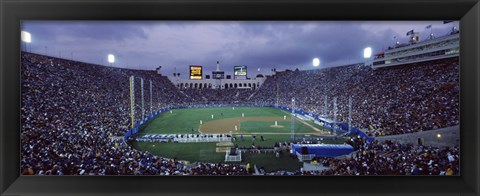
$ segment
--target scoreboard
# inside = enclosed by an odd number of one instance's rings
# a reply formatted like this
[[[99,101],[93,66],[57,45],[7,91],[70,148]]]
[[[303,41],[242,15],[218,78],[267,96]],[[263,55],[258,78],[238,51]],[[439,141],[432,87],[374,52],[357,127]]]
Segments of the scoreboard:
[[[202,80],[202,66],[196,65],[190,65],[190,79],[193,80]]]
[[[247,66],[243,65],[241,66],[234,66],[234,79],[243,79],[243,80],[247,79]]]
[[[225,77],[224,71],[212,71],[212,78],[215,79],[224,79]]]

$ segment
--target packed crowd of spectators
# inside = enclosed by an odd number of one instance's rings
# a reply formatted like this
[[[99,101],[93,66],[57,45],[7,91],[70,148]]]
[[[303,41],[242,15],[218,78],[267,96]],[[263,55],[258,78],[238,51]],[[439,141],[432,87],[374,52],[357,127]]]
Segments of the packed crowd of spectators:
[[[189,164],[179,160],[157,157],[148,152],[139,152],[123,142],[121,138],[130,127],[130,89],[128,77],[135,76],[135,119],[140,120],[142,116],[140,78],[144,79],[144,114],[147,115],[156,110],[170,106],[198,104],[256,103],[275,104],[277,99],[277,87],[279,105],[290,106],[292,97],[296,98],[296,108],[333,117],[333,97],[337,98],[337,120],[348,122],[348,97],[352,95],[352,125],[361,128],[372,127],[373,133],[398,134],[438,128],[459,124],[459,71],[458,58],[378,70],[358,65],[306,71],[293,71],[279,72],[274,76],[268,78],[258,90],[222,89],[179,90],[167,78],[152,71],[133,70],[89,64],[22,52],[21,152],[21,164],[22,174],[51,175],[245,175],[249,173],[243,165],[229,164],[195,163]],[[346,162],[325,159],[321,161],[332,169],[318,174],[390,174],[392,169],[407,168],[413,172],[404,171],[399,174],[449,174],[458,172],[458,148],[440,149],[425,147],[416,147],[388,142],[362,145],[360,154]],[[364,162],[372,161],[379,169],[363,168]],[[150,107],[150,80],[153,87]],[[404,167],[408,160],[412,163]],[[403,152],[398,155],[391,152]]]
[[[236,89],[232,88],[228,89],[210,89],[206,88],[204,89],[181,89],[181,91],[185,93],[190,99],[190,103],[199,104],[231,104],[246,103],[248,98],[256,91],[252,89]]]
[[[22,119],[28,121],[25,125],[46,124],[54,126],[63,126],[69,127],[74,125],[83,126],[95,126],[110,134],[121,136],[125,133],[130,113],[130,89],[128,77],[132,75],[135,76],[135,111],[137,120],[141,118],[141,101],[140,78],[144,78],[144,101],[145,115],[154,111],[174,104],[169,100],[176,100],[180,103],[187,98],[179,93],[167,78],[159,75],[152,71],[130,70],[89,64],[31,54],[23,54],[22,59]],[[150,111],[150,102],[149,83],[151,79],[154,91],[152,93],[152,111]]]
[[[390,141],[379,142],[375,141],[374,143],[364,144],[360,148],[352,158],[343,160],[331,158],[320,160],[323,165],[330,169],[322,171],[319,175],[459,175],[460,168],[459,161],[459,149],[457,146],[440,148],[435,147],[409,144],[402,144]]]
[[[157,157],[147,152],[141,152],[133,149],[122,141],[122,137],[128,129],[130,108],[129,83],[128,78],[133,75],[135,79],[135,86],[136,120],[141,119],[141,103],[140,78],[144,79],[144,101],[145,115],[150,113],[149,80],[153,82],[152,111],[180,103],[186,103],[187,97],[180,93],[166,77],[157,74],[153,71],[146,71],[122,69],[89,64],[26,53],[22,53],[22,68],[21,147],[21,164],[22,174],[51,175],[118,175],[192,175],[196,174],[213,175],[223,175],[232,174],[239,175],[247,173],[241,167],[223,164],[200,164],[189,167],[185,166],[182,161]],[[177,99],[176,103],[170,101]]]
[[[317,157],[309,163],[323,166],[327,169],[307,171],[302,170],[292,171],[273,171],[267,172],[264,167],[260,173],[262,175],[460,175],[460,157],[459,146],[438,148],[436,147],[408,144],[402,144],[388,140],[383,142],[375,141],[371,143],[366,142],[361,138],[355,138],[345,142],[354,146],[356,151],[349,157],[341,158],[321,158]],[[286,148],[281,150],[288,152],[291,143],[285,143]]]
[[[352,116],[351,120],[352,126],[363,129],[368,129],[368,133],[372,135],[386,135],[401,134],[435,129],[452,126],[459,125],[459,58],[446,59],[372,70],[369,66],[355,65],[303,71],[290,71],[278,72],[273,76],[269,76],[257,92],[250,100],[273,104],[281,105],[291,107],[292,98],[295,98],[295,108],[322,115],[341,122],[349,122],[349,98],[352,97]],[[336,98],[336,110],[334,104]]]

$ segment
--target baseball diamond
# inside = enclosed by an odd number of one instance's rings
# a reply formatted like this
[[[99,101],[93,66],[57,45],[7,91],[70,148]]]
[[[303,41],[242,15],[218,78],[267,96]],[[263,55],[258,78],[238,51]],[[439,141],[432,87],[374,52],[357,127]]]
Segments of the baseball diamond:
[[[260,147],[272,145],[279,142],[284,142],[288,140],[290,136],[290,115],[284,119],[286,112],[280,109],[269,107],[234,107],[213,107],[211,108],[200,108],[178,109],[170,110],[173,112],[165,112],[154,118],[148,122],[139,130],[139,135],[156,134],[231,134],[238,139],[232,144],[242,147],[251,147],[253,142]],[[174,156],[175,158],[187,160],[191,162],[202,161],[217,162],[222,161],[223,150],[218,151],[218,146],[213,144],[195,143],[175,143],[147,144],[143,142],[138,142],[134,145],[140,150],[146,150],[160,156]],[[311,120],[307,121],[296,118],[296,135],[313,137],[320,136],[332,136],[330,131],[316,124]],[[279,164],[274,156],[268,157],[258,157],[254,154],[244,158],[243,162],[257,162],[260,158],[264,162],[268,162],[269,158],[274,164],[268,164],[270,169],[291,168],[298,166],[298,161],[285,159]],[[254,142],[252,137],[254,134],[257,137]],[[240,137],[244,137],[244,141],[240,141]],[[213,113],[214,119],[210,118]],[[329,143],[336,143],[333,140]],[[263,142],[260,137],[264,137]],[[338,140],[338,142],[343,142],[343,140]],[[274,125],[277,120],[277,126]],[[202,124],[198,123],[202,120]]]

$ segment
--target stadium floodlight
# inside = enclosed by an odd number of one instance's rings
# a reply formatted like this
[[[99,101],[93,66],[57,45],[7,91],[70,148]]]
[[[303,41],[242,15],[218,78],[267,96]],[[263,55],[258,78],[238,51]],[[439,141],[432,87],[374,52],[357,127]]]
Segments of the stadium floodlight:
[[[312,63],[314,64],[312,65],[316,67],[320,65],[320,61],[319,58],[314,58]]]
[[[21,31],[21,41],[24,42],[24,51],[27,51],[27,43],[30,47],[30,53],[31,51],[31,35],[30,33],[25,31]]]
[[[115,56],[113,54],[109,54],[108,57],[108,62],[110,63],[114,63],[115,61]]]
[[[364,58],[370,58],[372,54],[372,48],[368,47],[364,49]]]
[[[437,134],[437,138],[439,139],[443,136],[441,134]]]
[[[27,43],[31,43],[31,35],[30,33],[25,31],[21,31],[21,39],[22,41]]]

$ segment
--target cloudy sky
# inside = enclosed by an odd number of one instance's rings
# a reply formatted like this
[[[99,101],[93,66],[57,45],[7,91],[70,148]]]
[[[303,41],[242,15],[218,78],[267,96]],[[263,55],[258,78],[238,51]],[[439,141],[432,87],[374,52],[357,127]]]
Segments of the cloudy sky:
[[[114,21],[23,21],[21,30],[31,33],[32,41],[26,48],[35,53],[92,63],[125,68],[153,70],[160,65],[164,74],[170,75],[175,71],[181,73],[183,79],[188,77],[188,65],[204,65],[204,75],[216,69],[216,62],[220,60],[220,67],[228,74],[232,74],[234,65],[248,65],[248,77],[254,77],[257,73],[268,74],[273,67],[278,70],[293,69],[319,69],[312,66],[312,58],[319,58],[321,62],[320,67],[326,67],[344,65],[363,61],[363,49],[370,46],[375,54],[395,44],[394,36],[401,42],[407,42],[406,33],[412,29],[420,33],[420,40],[426,39],[431,31],[437,36],[442,36],[449,32],[453,26],[460,28],[457,21],[446,24],[441,21],[285,21],[281,22],[263,21]],[[107,54],[114,54],[116,59],[113,65],[107,63]],[[425,29],[430,23],[433,29]]]

